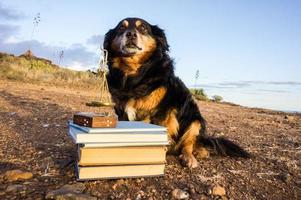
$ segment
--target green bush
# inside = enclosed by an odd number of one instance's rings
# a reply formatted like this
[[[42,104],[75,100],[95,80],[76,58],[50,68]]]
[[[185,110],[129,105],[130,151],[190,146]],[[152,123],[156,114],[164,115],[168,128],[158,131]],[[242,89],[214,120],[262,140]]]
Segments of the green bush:
[[[207,101],[209,100],[208,96],[205,94],[204,90],[200,88],[201,89],[190,89],[190,91],[194,97],[198,100]]]
[[[215,102],[220,102],[224,99],[222,97],[218,95],[214,95],[213,97],[212,95],[212,100]]]

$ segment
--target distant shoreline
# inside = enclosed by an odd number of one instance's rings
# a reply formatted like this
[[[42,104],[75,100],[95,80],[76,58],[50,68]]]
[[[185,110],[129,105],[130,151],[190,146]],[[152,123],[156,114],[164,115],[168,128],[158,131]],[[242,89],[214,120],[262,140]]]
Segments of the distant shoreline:
[[[260,107],[254,107],[242,105],[236,103],[225,101],[221,101],[223,102],[218,102],[216,103],[228,104],[226,105],[236,106],[243,107],[248,109],[252,109],[265,110],[279,113],[283,113],[294,114],[301,115],[301,111],[297,111],[285,110],[280,110],[268,108]]]

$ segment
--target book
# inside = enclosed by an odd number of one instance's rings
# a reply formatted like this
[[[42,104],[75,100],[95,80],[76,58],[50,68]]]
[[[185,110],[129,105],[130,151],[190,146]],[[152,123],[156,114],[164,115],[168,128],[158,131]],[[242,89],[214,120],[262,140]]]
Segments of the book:
[[[154,133],[159,132],[159,133],[166,132],[166,127],[156,125],[142,122],[138,121],[118,121],[116,127],[114,128],[94,128],[82,126],[73,123],[73,121],[70,121],[69,120],[68,125],[79,129],[87,133],[135,133],[146,132],[150,132]]]
[[[118,118],[116,114],[112,114],[107,112],[98,113],[86,112],[80,112],[73,115],[73,123],[81,126],[88,127],[93,127],[91,128],[100,127],[116,127],[117,121]]]
[[[93,133],[93,134],[85,132],[75,126],[71,125],[69,125],[69,134],[75,143],[108,143],[139,143],[164,142],[168,143],[168,138],[166,132],[153,132],[149,131],[145,132],[129,132],[131,131],[123,132],[112,132],[112,131],[108,133],[106,132]]]
[[[160,164],[165,163],[166,152],[167,150],[165,146],[142,146],[138,147],[108,147],[92,148],[78,147],[78,163],[80,166],[103,165],[117,165],[140,164]]]
[[[154,164],[150,165],[126,165],[104,166],[93,166],[85,167],[77,165],[76,164],[77,180],[93,180],[102,178],[103,179],[107,179],[128,178],[138,177],[153,176],[157,176],[164,175],[164,171],[165,165],[163,164]]]
[[[169,145],[169,142],[167,141],[164,141],[160,142],[119,142],[101,143],[89,143],[79,144],[81,148],[82,147],[95,147],[93,148],[102,147],[131,147],[150,146],[165,146]]]

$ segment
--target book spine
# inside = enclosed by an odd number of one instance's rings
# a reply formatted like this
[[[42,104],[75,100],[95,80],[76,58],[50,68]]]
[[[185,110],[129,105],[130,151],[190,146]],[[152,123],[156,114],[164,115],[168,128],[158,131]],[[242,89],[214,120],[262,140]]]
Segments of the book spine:
[[[167,150],[166,146],[159,146],[147,147],[117,147],[95,148],[78,148],[79,165],[84,166],[107,165],[118,165],[141,164],[164,164]],[[122,152],[122,154],[119,153]]]

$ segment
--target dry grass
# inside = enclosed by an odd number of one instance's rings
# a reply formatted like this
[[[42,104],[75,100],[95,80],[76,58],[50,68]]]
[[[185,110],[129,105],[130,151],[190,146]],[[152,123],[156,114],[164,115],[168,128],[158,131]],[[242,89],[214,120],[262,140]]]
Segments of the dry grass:
[[[17,57],[13,55],[2,53],[0,53],[0,79],[6,79],[23,82],[43,84],[50,85],[65,86],[77,88],[79,87],[82,88],[97,89],[98,87],[99,81],[98,77],[94,74],[90,72],[86,71],[76,71],[59,67],[53,64],[49,60],[32,57]]]

